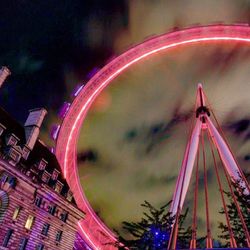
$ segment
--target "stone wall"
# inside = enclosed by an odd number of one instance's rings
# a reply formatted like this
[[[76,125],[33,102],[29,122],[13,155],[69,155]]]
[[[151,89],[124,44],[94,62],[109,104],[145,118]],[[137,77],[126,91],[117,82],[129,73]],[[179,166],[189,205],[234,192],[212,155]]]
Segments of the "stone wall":
[[[75,206],[59,195],[56,192],[45,185],[39,185],[34,183],[15,169],[15,168],[3,160],[0,160],[0,189],[5,191],[8,195],[9,199],[7,208],[0,223],[0,249],[19,249],[20,243],[23,238],[27,238],[27,245],[24,249],[39,249],[66,250],[73,249],[73,246],[77,230],[77,222],[84,217],[84,214]],[[7,247],[3,247],[4,240],[9,229],[12,229],[13,231],[8,243]],[[30,229],[24,227],[29,216],[34,216],[34,220]],[[41,233],[45,223],[50,224],[47,236]],[[20,207],[20,211],[17,218],[13,219],[13,214],[18,207]],[[56,236],[59,230],[63,232],[60,240],[56,242]],[[16,178],[16,183],[14,187],[9,181],[12,177]],[[66,212],[68,218],[63,222],[63,216]],[[37,199],[41,199],[39,203]],[[9,177],[6,179],[6,175]],[[41,248],[39,248],[39,243]]]

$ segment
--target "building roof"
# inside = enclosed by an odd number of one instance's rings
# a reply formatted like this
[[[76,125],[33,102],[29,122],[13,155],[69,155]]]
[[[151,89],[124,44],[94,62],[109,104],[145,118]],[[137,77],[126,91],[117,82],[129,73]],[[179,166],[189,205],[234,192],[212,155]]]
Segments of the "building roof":
[[[55,168],[59,173],[57,180],[64,184],[61,195],[65,197],[69,189],[69,187],[66,180],[63,176],[61,169],[56,157],[44,143],[39,139],[38,138],[26,161],[23,157],[17,165],[19,164],[26,168],[26,170],[33,168],[38,162],[43,159],[48,162],[45,170],[49,173],[52,174]],[[25,145],[26,141],[25,135],[25,131],[24,127],[20,124],[7,113],[4,109],[0,107],[0,123],[6,128],[3,133],[2,137],[5,137],[14,134],[19,140],[17,144],[19,146],[22,148]],[[37,171],[37,175],[36,182],[39,183],[43,183],[41,176],[41,172]],[[56,181],[51,180],[46,184],[52,188],[54,188]],[[75,204],[74,198],[71,203]],[[7,146],[4,143],[2,144]]]

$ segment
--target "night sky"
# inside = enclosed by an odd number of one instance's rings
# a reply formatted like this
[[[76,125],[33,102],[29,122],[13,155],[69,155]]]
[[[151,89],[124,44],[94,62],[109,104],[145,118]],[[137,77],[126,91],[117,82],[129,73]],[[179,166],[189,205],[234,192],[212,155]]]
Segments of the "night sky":
[[[218,43],[211,45],[204,45],[185,47],[149,59],[132,67],[114,81],[95,102],[82,128],[78,148],[80,178],[90,202],[103,220],[112,228],[119,228],[122,220],[134,220],[141,217],[140,205],[145,199],[157,206],[161,205],[171,199],[176,177],[180,166],[187,137],[187,130],[194,101],[197,82],[202,82],[208,97],[227,135],[238,160],[244,169],[248,167],[250,156],[249,143],[250,133],[250,81],[250,48],[236,43],[228,45]],[[80,1],[72,0],[30,1],[20,0],[18,1],[1,1],[0,16],[1,37],[0,42],[0,63],[10,68],[12,74],[2,88],[0,95],[0,104],[20,122],[24,122],[29,109],[44,106],[49,112],[41,135],[43,140],[50,144],[49,136],[49,128],[53,122],[58,122],[56,114],[63,101],[72,101],[70,94],[77,84],[84,83],[88,80],[90,71],[95,67],[101,68],[109,58],[126,50],[129,46],[141,42],[150,35],[163,33],[173,27],[181,28],[195,24],[207,24],[221,21],[228,23],[250,21],[250,1],[223,0],[155,1],[150,0],[126,1]],[[217,191],[213,172],[209,170],[209,185],[213,193]],[[204,225],[203,205],[200,206],[199,225]],[[222,206],[214,201],[211,205],[214,212]],[[214,228],[219,218],[217,213],[212,215]],[[186,206],[191,205],[191,197],[188,197]]]
[[[44,106],[49,110],[57,110],[65,99],[69,96],[67,91],[72,89],[77,83],[86,80],[87,73],[94,67],[102,67],[107,59],[113,54],[113,40],[119,31],[128,25],[128,17],[127,5],[121,1],[98,1],[94,0],[88,1],[55,0],[49,1],[31,1],[19,0],[17,1],[1,1],[0,20],[1,39],[0,40],[0,59],[1,65],[6,65],[11,69],[12,75],[2,90],[1,95],[1,104],[19,120],[22,121],[26,118],[27,110],[34,107]],[[18,104],[18,113],[16,106]]]

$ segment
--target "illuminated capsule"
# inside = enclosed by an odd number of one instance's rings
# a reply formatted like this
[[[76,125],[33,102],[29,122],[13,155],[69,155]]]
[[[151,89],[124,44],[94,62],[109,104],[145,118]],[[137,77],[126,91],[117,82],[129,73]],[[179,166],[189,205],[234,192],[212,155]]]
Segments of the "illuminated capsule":
[[[51,131],[50,135],[53,140],[56,140],[60,129],[60,125],[53,125],[51,129]]]
[[[58,116],[59,114],[59,117],[63,119],[66,115],[69,109],[71,104],[67,102],[64,102],[64,103],[60,110]]]
[[[55,149],[56,148],[52,147],[50,148],[50,152],[54,154],[55,153]]]
[[[85,85],[83,84],[84,85],[79,85],[79,83],[73,91],[72,94],[73,97],[79,96],[78,95]]]

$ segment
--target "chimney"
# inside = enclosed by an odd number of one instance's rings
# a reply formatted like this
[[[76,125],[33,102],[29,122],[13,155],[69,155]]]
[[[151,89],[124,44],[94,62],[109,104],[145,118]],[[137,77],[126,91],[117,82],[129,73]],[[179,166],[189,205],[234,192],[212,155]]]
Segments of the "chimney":
[[[43,108],[37,108],[39,109],[34,109],[29,111],[29,115],[24,125],[25,129],[26,145],[31,150],[32,150],[34,146],[39,135],[41,125],[45,116],[47,113],[47,111]]]
[[[0,87],[1,87],[6,79],[11,73],[9,69],[7,67],[3,66],[0,70]]]

